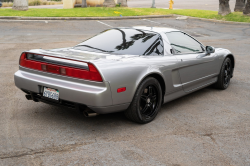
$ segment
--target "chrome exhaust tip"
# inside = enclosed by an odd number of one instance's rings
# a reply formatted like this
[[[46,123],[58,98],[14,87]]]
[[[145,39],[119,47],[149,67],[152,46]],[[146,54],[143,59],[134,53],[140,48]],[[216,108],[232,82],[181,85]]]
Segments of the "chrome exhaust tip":
[[[87,108],[83,111],[83,115],[86,117],[94,117],[98,115],[99,114]]]

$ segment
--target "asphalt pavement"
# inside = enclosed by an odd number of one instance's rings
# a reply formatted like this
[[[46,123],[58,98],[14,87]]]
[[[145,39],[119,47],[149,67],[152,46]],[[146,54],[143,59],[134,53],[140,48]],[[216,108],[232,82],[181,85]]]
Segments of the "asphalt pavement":
[[[225,166],[233,165],[242,166],[250,165],[250,105],[249,101],[250,95],[250,25],[217,23],[190,19],[186,20],[177,20],[173,18],[159,19],[151,19],[100,21],[0,21],[0,157],[0,165],[82,165],[157,165],[180,166],[218,165]],[[236,65],[234,76],[228,89],[224,91],[214,89],[209,87],[163,105],[157,117],[152,123],[141,125],[128,121],[122,113],[108,114],[90,118],[86,118],[76,112],[63,108],[26,100],[23,92],[15,87],[13,74],[18,70],[19,57],[22,51],[37,48],[47,49],[73,46],[103,30],[112,27],[134,26],[136,25],[173,27],[193,35],[205,45],[227,48],[233,52],[236,58]]]

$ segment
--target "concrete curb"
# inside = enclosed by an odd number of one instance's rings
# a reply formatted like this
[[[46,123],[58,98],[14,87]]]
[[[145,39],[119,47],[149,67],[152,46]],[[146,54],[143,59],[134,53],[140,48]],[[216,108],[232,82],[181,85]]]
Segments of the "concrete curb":
[[[205,21],[212,22],[222,23],[233,24],[237,24],[250,25],[250,23],[246,22],[236,22],[230,21],[218,20],[212,19],[200,18],[188,16],[187,15],[188,19],[193,19]],[[183,17],[186,15],[179,15],[173,14],[172,18],[173,17]]]
[[[131,16],[113,17],[28,17],[10,16],[0,16],[0,20],[7,20],[5,19],[12,20],[115,20],[132,19],[138,19],[155,18],[166,18],[173,17],[173,15],[150,15],[148,16]]]
[[[115,20],[134,19],[138,19],[157,18],[163,18],[180,17],[184,17],[184,15],[180,15],[172,14],[170,15],[158,15],[140,16],[131,16],[113,17],[28,17],[10,16],[0,16],[0,20],[38,20]],[[250,25],[250,23],[244,22],[239,22],[227,21],[211,19],[201,18],[186,16],[189,19],[193,19],[205,21],[221,23],[233,24],[237,24]]]

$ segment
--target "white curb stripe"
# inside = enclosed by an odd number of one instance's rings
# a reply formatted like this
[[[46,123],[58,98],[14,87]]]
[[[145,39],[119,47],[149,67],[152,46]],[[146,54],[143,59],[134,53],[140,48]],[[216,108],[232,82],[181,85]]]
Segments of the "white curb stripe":
[[[157,22],[146,19],[143,19],[143,20],[155,23],[159,24],[163,24],[158,22]]]
[[[100,21],[96,21],[107,26],[113,28],[113,26],[107,24]]]

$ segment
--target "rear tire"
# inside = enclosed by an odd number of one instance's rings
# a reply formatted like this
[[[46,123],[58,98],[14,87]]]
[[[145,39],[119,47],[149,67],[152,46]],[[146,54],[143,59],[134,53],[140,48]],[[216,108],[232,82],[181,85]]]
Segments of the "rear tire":
[[[147,77],[149,78],[144,79],[139,86],[129,107],[125,112],[126,117],[132,121],[143,124],[151,122],[157,115],[161,107],[162,99],[162,92],[161,87],[159,83],[156,79],[152,77]]]
[[[220,73],[218,77],[218,79],[216,83],[214,85],[215,88],[223,90],[227,89],[230,83],[230,80],[232,76],[232,71],[233,71],[232,67],[232,63],[230,59],[231,58],[226,58],[223,63],[221,69]]]

